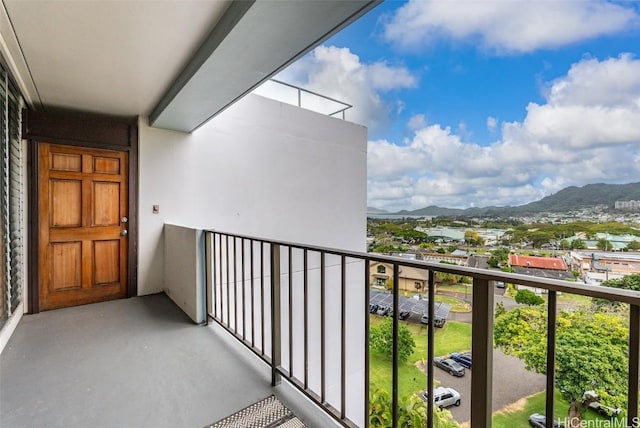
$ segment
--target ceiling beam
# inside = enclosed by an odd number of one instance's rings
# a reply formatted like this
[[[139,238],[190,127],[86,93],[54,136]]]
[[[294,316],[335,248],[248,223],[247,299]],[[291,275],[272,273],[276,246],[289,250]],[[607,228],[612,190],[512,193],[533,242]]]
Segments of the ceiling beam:
[[[186,132],[192,132],[269,78],[328,38],[360,17],[377,5],[382,0],[305,0],[285,1],[254,0],[233,2],[180,74],[162,97],[150,115],[151,126]]]

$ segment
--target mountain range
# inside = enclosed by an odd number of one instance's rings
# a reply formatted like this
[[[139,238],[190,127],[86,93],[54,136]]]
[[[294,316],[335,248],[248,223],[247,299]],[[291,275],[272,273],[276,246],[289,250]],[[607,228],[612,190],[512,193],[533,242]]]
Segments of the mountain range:
[[[436,206],[429,206],[414,210],[402,210],[394,213],[374,208],[367,208],[368,214],[384,214],[422,216],[490,216],[523,215],[544,212],[567,212],[592,207],[598,205],[606,205],[610,208],[614,207],[615,201],[640,200],[640,183],[614,184],[595,183],[586,185],[581,187],[571,186],[563,189],[554,194],[545,197],[539,200],[524,205],[499,207],[493,206],[480,208],[476,207],[464,209],[445,208]]]

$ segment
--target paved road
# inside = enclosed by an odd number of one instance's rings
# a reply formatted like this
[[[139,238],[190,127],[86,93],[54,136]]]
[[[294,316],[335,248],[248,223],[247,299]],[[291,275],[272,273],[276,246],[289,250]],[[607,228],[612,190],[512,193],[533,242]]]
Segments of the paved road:
[[[503,354],[500,350],[494,349],[493,369],[493,412],[524,397],[543,391],[545,387],[546,380],[544,375],[536,374],[525,369],[523,362],[517,358]],[[441,386],[452,387],[461,394],[461,405],[457,407],[453,406],[449,408],[455,420],[461,423],[470,420],[470,386],[472,370],[467,370],[464,377],[454,377],[436,367],[435,378],[441,382]]]
[[[507,355],[494,348],[493,371],[493,411],[498,410],[524,397],[543,391],[546,385],[546,379],[544,375],[536,374],[525,369],[524,364],[520,359]],[[458,408],[454,406],[449,408],[456,420],[461,423],[470,420],[470,386],[472,370],[467,370],[465,376],[458,378],[436,368],[435,377],[443,386],[455,388],[461,395],[461,404]],[[494,298],[495,303],[502,302],[507,310],[519,305],[512,299],[503,297],[504,289],[496,288]],[[458,313],[450,312],[449,320],[465,322],[472,322],[472,313]],[[455,297],[462,298],[463,295]]]

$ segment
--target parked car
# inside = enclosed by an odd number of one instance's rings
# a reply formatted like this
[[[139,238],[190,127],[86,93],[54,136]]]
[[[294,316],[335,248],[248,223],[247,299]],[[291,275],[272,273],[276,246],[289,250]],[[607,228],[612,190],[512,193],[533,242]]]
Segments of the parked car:
[[[546,428],[546,419],[545,415],[535,413],[529,416],[529,423],[531,427],[540,428]],[[553,426],[555,428],[564,428],[564,425],[556,421],[554,421]]]
[[[434,326],[439,328],[443,328],[445,324],[446,320],[446,319],[439,317],[435,317],[434,320]],[[420,320],[421,324],[427,324],[429,323],[429,319],[428,314],[423,314]]]
[[[450,375],[459,377],[464,376],[465,372],[465,368],[460,365],[460,364],[449,358],[435,357],[433,361],[434,365],[448,372]]]
[[[375,304],[370,304],[369,307],[369,313],[373,314],[377,312],[378,308],[379,307]]]
[[[408,311],[401,311],[398,316],[399,319],[401,320],[405,320],[410,317],[410,312]]]
[[[467,369],[471,369],[472,367],[472,358],[471,353],[451,353],[450,358],[458,363]]]
[[[600,414],[607,417],[616,417],[620,415],[622,411],[621,407],[615,408],[601,404],[599,395],[595,391],[591,390],[585,392],[582,397],[583,403],[588,402],[588,407],[596,411]]]
[[[379,305],[377,310],[376,313],[377,315],[384,316],[389,315],[390,309],[391,308],[381,305]]]
[[[440,408],[450,407],[451,405],[459,406],[460,404],[461,395],[455,390],[451,388],[443,387],[438,387],[434,389],[434,405]],[[423,401],[428,402],[428,393],[426,390],[422,395]]]

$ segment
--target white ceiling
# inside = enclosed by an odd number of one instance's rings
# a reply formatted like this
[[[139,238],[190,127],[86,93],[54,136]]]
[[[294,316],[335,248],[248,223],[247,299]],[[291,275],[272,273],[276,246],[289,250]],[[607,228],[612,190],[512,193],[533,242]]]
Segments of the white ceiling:
[[[33,104],[120,115],[148,115],[230,4],[230,0],[106,1],[76,0],[60,1],[52,0],[44,1],[2,0],[13,28],[37,93],[32,96]]]
[[[149,115],[152,126],[190,132],[243,96],[266,79],[378,4],[380,0],[201,0],[0,0],[0,48],[27,101],[33,108],[54,107],[123,116]]]

